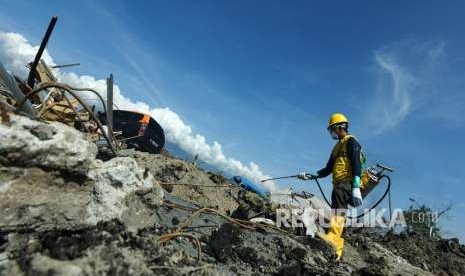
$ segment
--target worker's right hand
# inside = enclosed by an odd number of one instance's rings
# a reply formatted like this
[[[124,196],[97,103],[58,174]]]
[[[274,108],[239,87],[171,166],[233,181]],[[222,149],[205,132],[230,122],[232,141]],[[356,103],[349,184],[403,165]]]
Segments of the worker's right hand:
[[[298,174],[297,177],[298,178],[302,180],[309,180],[318,178],[318,174],[313,174],[306,172],[302,172]]]
[[[352,205],[353,207],[357,207],[363,204],[363,201],[361,193],[360,188],[353,188],[352,191]]]

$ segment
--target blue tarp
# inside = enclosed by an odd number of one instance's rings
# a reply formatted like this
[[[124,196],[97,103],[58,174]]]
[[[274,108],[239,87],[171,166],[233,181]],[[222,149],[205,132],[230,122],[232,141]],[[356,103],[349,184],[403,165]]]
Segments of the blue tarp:
[[[265,197],[267,194],[265,190],[261,187],[250,180],[244,177],[238,176],[234,176],[236,177],[232,177],[231,179],[234,183],[239,184],[244,187],[247,191],[250,191],[255,193],[263,197]]]

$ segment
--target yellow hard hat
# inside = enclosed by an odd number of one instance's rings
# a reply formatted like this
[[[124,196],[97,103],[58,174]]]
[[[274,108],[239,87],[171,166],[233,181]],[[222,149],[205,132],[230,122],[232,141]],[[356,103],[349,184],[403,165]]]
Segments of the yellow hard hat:
[[[348,119],[341,113],[336,113],[332,114],[329,120],[328,128],[329,128],[334,125],[344,123],[349,123]]]

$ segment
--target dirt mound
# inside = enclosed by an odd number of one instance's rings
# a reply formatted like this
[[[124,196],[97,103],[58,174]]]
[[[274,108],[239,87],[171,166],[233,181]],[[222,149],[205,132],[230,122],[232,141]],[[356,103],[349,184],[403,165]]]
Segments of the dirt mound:
[[[457,239],[432,239],[426,236],[413,234],[409,235],[405,234],[399,235],[388,234],[388,235],[375,237],[375,240],[383,244],[388,248],[414,265],[424,269],[425,270],[430,271],[436,275],[452,275],[456,276],[461,275],[465,275],[465,245],[461,245]]]
[[[236,225],[229,223],[225,223],[210,235],[209,244],[210,254],[214,256],[217,260],[227,265],[229,269],[239,274],[251,272],[258,272],[264,274],[275,274],[298,275],[302,273],[321,269],[328,262],[327,258],[331,258],[331,254],[327,247],[311,248],[289,236],[275,231],[264,228],[260,228],[256,231],[243,230]]]
[[[190,201],[201,206],[214,208],[226,213],[230,213],[236,209],[238,205],[235,198],[240,187],[235,186],[230,186],[226,179],[220,175],[206,172],[202,170],[194,164],[186,162],[182,160],[165,155],[157,155],[131,150],[119,152],[119,156],[126,156],[134,159],[140,167],[147,169],[159,182],[165,189],[173,194]]]

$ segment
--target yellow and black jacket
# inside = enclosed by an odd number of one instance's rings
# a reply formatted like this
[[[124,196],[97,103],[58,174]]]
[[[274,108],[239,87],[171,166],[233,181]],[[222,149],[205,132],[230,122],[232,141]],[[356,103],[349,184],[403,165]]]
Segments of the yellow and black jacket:
[[[317,172],[319,177],[325,177],[332,173],[333,181],[333,186],[342,183],[352,182],[353,176],[361,176],[362,168],[364,161],[364,157],[362,151],[361,146],[355,137],[351,135],[347,135],[342,139],[337,142],[333,149],[330,157],[325,168],[324,168]]]

